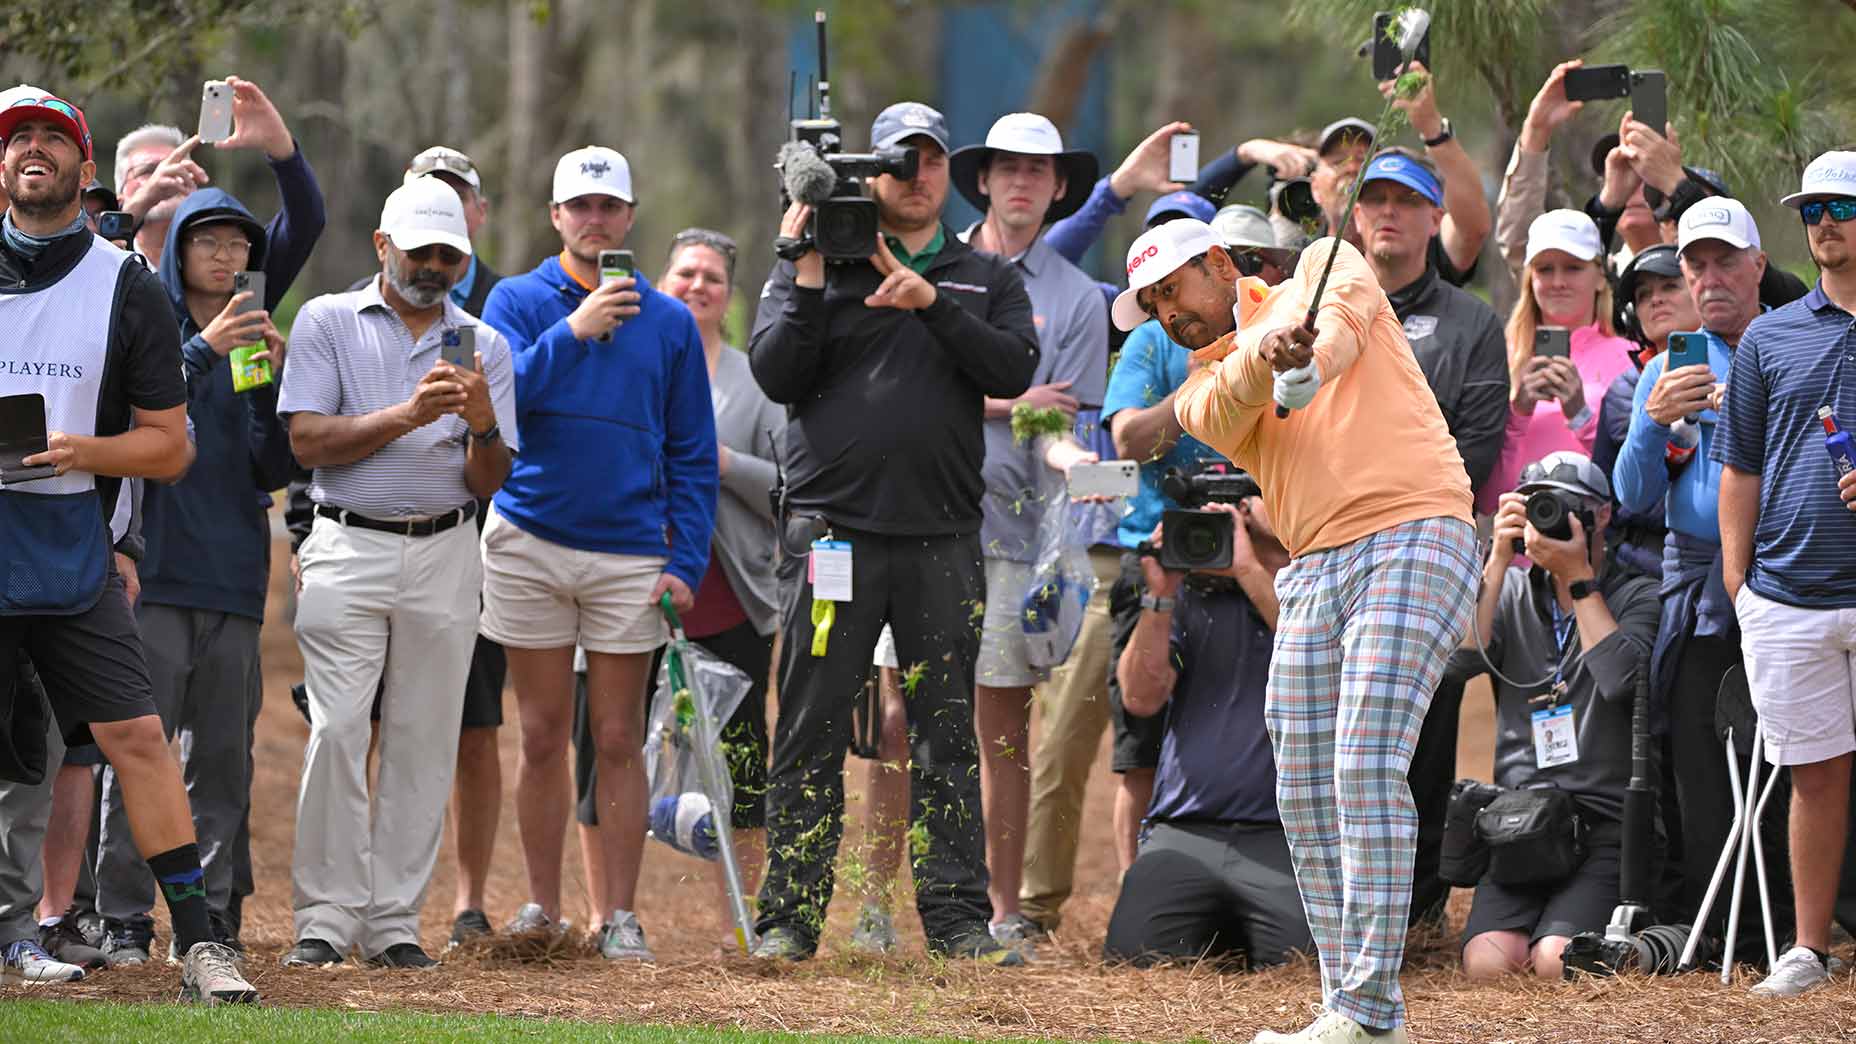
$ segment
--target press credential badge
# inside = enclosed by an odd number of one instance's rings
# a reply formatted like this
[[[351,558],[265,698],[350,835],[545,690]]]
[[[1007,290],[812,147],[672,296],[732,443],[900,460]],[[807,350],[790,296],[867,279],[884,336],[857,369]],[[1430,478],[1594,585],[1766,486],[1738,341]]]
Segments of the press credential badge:
[[[1575,762],[1579,759],[1574,708],[1570,705],[1561,705],[1556,707],[1534,711],[1531,716],[1537,766],[1544,769]]]
[[[852,600],[853,561],[851,543],[840,540],[818,540],[813,543],[808,566],[809,578],[814,587],[814,599],[848,603]]]

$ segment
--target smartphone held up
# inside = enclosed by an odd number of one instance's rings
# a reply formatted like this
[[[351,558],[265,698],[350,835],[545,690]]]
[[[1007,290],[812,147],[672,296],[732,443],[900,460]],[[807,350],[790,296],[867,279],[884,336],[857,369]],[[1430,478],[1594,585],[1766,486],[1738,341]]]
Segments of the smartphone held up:
[[[275,376],[268,359],[253,359],[252,356],[267,349],[266,343],[261,339],[254,343],[235,348],[228,354],[234,392],[244,392],[273,383]],[[261,271],[242,271],[235,274],[233,280],[233,296],[248,292],[250,296],[239,304],[235,314],[243,314],[265,310],[266,274]]]
[[[633,251],[621,249],[601,250],[598,261],[599,283],[602,287],[621,280],[634,278],[636,269]],[[613,334],[609,331],[596,339],[602,343],[610,343]]]
[[[233,111],[234,88],[225,80],[209,80],[204,83],[198,133],[201,142],[209,144],[223,142],[231,138],[234,130]]]

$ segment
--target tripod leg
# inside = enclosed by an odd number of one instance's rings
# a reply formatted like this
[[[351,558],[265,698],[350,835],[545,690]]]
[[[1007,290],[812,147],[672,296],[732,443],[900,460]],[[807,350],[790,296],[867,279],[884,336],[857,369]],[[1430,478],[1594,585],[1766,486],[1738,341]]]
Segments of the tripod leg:
[[[1736,813],[1723,846],[1722,851],[1699,909],[1693,917],[1693,926],[1677,967],[1684,970],[1690,967],[1728,869],[1744,820],[1743,791],[1738,764],[1734,751],[1732,730],[1729,728],[1724,744],[1725,756]]]
[[[1751,839],[1757,832],[1756,810],[1762,757],[1761,744],[1755,743],[1747,781],[1744,804],[1737,817],[1741,825],[1738,838],[1739,847],[1722,960],[1722,985],[1730,984],[1739,924]],[[1729,756],[1733,753],[1730,747]]]

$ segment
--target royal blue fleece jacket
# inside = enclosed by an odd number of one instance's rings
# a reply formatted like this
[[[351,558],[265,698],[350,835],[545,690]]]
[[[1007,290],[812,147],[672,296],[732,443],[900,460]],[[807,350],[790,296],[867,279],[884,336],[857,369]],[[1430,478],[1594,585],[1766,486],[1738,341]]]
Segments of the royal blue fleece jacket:
[[[533,536],[576,550],[669,558],[666,569],[695,591],[707,567],[719,481],[713,409],[700,333],[685,305],[639,280],[641,313],[621,324],[606,343],[575,339],[566,319],[589,294],[563,267],[558,257],[550,257],[528,273],[503,279],[492,290],[481,318],[508,338],[514,355],[517,407],[523,442],[510,474],[493,501],[499,514]]]
[[[184,340],[181,353],[188,390],[188,410],[198,457],[183,479],[171,485],[152,482],[143,484],[143,533],[147,545],[139,567],[143,602],[262,618],[269,577],[270,527],[262,495],[287,485],[295,465],[287,435],[276,414],[278,384],[274,381],[243,393],[233,392],[230,365],[207,344],[186,305],[180,244],[193,229],[206,222],[238,223],[252,244],[248,269],[271,271],[275,242],[241,202],[222,190],[210,187],[195,191],[182,202],[169,227],[158,272]],[[273,308],[289,287],[288,280],[269,279],[264,307]],[[292,275],[302,262],[300,257],[290,263]],[[305,257],[309,244],[299,243]]]

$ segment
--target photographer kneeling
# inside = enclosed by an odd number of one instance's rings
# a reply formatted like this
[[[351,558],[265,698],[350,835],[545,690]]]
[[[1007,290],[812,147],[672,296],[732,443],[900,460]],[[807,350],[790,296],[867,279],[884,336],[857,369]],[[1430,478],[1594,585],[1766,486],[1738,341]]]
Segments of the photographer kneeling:
[[[1290,558],[1271,526],[1259,495],[1236,504],[1210,503],[1206,508],[1231,515],[1230,565],[1187,572],[1163,568],[1158,553],[1165,524],[1154,531],[1155,552],[1142,551],[1140,562],[1145,588],[1140,618],[1117,666],[1124,707],[1141,718],[1164,714],[1165,725],[1152,797],[1137,858],[1124,876],[1103,947],[1105,958],[1142,964],[1244,955],[1252,967],[1284,963],[1291,951],[1314,952],[1275,798],[1275,764],[1263,712],[1278,604],[1273,582]]]
[[[1494,674],[1497,718],[1494,779],[1504,793],[1538,788],[1570,795],[1570,813],[1577,821],[1571,853],[1556,851],[1516,859],[1493,843],[1489,870],[1477,885],[1464,936],[1463,959],[1466,974],[1479,979],[1530,968],[1543,979],[1561,978],[1561,951],[1578,932],[1602,929],[1619,898],[1622,807],[1631,767],[1631,703],[1636,673],[1655,637],[1660,612],[1656,584],[1646,577],[1607,571],[1603,533],[1611,515],[1609,482],[1588,456],[1561,450],[1523,469],[1517,491],[1501,495],[1473,631],[1450,663],[1449,674],[1466,679],[1487,670]],[[1532,569],[1512,565],[1521,541]]]

